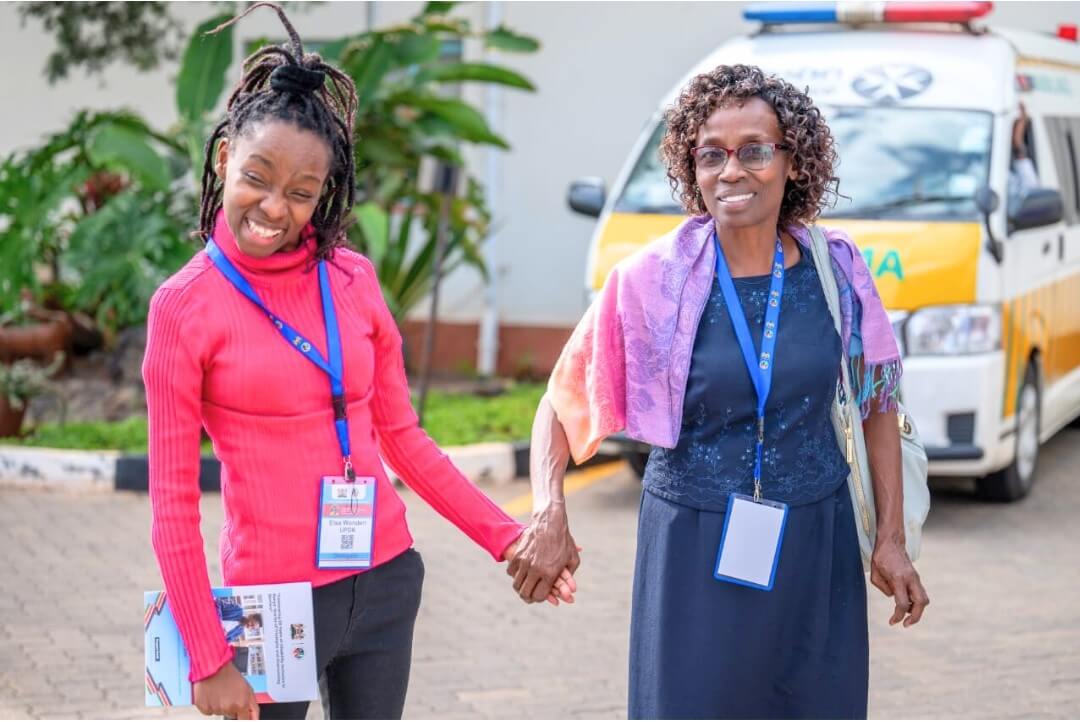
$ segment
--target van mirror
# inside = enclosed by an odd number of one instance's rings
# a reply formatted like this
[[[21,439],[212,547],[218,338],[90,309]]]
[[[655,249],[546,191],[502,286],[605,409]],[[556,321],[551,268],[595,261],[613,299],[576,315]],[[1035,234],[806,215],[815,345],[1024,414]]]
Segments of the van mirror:
[[[996,211],[1000,203],[1000,199],[997,193],[988,186],[984,185],[978,188],[974,197],[975,202],[978,209],[984,216],[990,215]]]
[[[574,181],[570,186],[567,198],[569,207],[576,212],[594,218],[599,216],[604,206],[606,198],[606,191],[605,184],[602,178],[594,177],[585,177]]]
[[[1050,225],[1059,222],[1063,217],[1064,213],[1062,197],[1057,190],[1046,188],[1037,188],[1029,191],[1023,196],[1018,208],[1009,217],[1010,230],[1014,231]]]
[[[1003,259],[1003,244],[994,237],[990,217],[998,208],[1000,204],[1000,196],[986,184],[977,189],[974,198],[976,206],[982,215],[987,237],[987,249],[999,265]]]

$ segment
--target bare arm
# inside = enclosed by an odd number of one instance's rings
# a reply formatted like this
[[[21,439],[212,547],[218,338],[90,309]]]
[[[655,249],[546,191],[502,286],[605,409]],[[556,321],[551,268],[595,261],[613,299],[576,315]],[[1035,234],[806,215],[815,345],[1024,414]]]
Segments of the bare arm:
[[[546,393],[539,403],[532,428],[530,462],[530,477],[533,501],[533,513],[544,512],[554,505],[565,509],[564,486],[564,479],[570,456],[569,444],[563,427],[556,414]]]
[[[533,501],[533,511],[530,524],[518,543],[517,553],[507,568],[507,573],[514,578],[514,588],[525,602],[531,603],[544,601],[565,569],[574,574],[580,562],[578,548],[569,532],[564,493],[564,480],[570,452],[565,432],[546,394],[540,401],[533,424],[530,454],[530,473]]]
[[[903,622],[904,628],[917,623],[930,600],[906,551],[903,509],[903,486],[901,466],[901,443],[896,413],[875,408],[863,422],[863,426],[873,486],[877,519],[877,534],[871,562],[871,583],[886,595],[895,598],[895,609],[889,624]]]
[[[902,486],[900,440],[897,417],[894,412],[882,412],[874,410],[864,421],[863,425],[873,486],[877,520],[877,542],[888,540],[903,547],[906,542],[903,522],[903,490]]]

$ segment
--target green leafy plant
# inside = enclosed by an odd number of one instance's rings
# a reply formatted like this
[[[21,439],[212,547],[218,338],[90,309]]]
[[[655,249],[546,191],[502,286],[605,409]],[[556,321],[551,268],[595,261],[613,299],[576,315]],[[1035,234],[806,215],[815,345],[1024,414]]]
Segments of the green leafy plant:
[[[53,33],[58,47],[48,56],[45,73],[50,83],[66,78],[74,67],[83,67],[88,75],[100,74],[107,65],[116,60],[127,62],[142,70],[154,69],[163,60],[175,58],[180,38],[180,24],[169,14],[169,4],[162,2],[82,2],[78,3],[56,2],[20,2],[19,12],[24,25],[30,19],[40,21],[46,31]]]
[[[192,168],[201,168],[206,118],[221,96],[232,51],[232,29],[204,38],[204,33],[230,16],[218,15],[201,24],[188,45],[177,86],[177,122],[169,132],[157,131],[136,114],[124,111],[96,113],[80,111],[66,129],[47,138],[43,145],[28,152],[11,154],[0,163],[0,314],[14,313],[25,289],[39,302],[46,293],[66,308],[90,313],[107,332],[144,321],[149,299],[158,285],[189,258],[197,247],[187,240],[198,207],[192,189]]]
[[[462,146],[468,144],[508,149],[507,142],[491,130],[481,112],[452,92],[463,83],[493,84],[524,91],[535,90],[532,82],[517,72],[497,64],[459,61],[452,51],[468,40],[477,40],[490,48],[515,52],[534,52],[540,46],[536,40],[502,27],[487,32],[474,30],[467,19],[448,16],[455,3],[429,3],[420,14],[403,24],[342,39],[319,49],[325,58],[337,61],[356,83],[361,109],[356,121],[356,162],[360,201],[350,233],[351,241],[374,262],[389,306],[399,320],[432,289],[440,196],[421,184],[421,164],[426,157],[463,168]],[[480,247],[489,232],[491,219],[480,181],[467,175],[450,207],[444,274],[464,264],[486,275]]]
[[[47,368],[29,359],[21,359],[9,365],[0,364],[0,394],[3,394],[12,409],[22,410],[30,399],[54,389],[49,378],[60,368],[64,361],[63,354],[59,354]]]
[[[185,46],[176,86],[177,121],[167,133],[156,130],[133,112],[79,113],[68,127],[31,152],[11,155],[0,163],[0,314],[14,310],[24,288],[39,298],[49,288],[56,298],[92,315],[109,331],[144,319],[149,298],[157,284],[186,260],[194,248],[183,241],[197,214],[193,188],[201,171],[210,115],[220,102],[233,53],[232,27],[210,36],[205,33],[231,16],[222,13],[199,24]],[[509,147],[489,126],[481,113],[454,93],[464,83],[494,84],[526,92],[535,88],[527,78],[495,63],[461,62],[459,49],[467,41],[505,52],[536,52],[539,42],[503,26],[489,31],[474,30],[467,19],[449,16],[456,3],[432,2],[407,23],[341,38],[318,48],[325,58],[340,65],[356,81],[360,110],[356,122],[356,156],[359,196],[349,240],[375,263],[388,305],[399,320],[431,290],[435,264],[436,230],[443,198],[421,183],[421,163],[427,158],[463,168],[462,146]],[[458,193],[447,203],[447,243],[443,274],[465,264],[486,275],[480,248],[492,223],[479,180],[465,174]],[[62,10],[65,24],[79,11]]]
[[[92,113],[85,111],[77,114],[67,128],[48,137],[42,146],[27,152],[11,154],[0,163],[0,313],[10,313],[18,307],[24,288],[39,298],[45,284],[63,283],[63,260],[68,238],[79,221],[103,207],[113,195],[128,187],[164,197],[171,181],[170,169],[154,147],[176,148],[171,139],[150,129],[138,116],[125,112]]]

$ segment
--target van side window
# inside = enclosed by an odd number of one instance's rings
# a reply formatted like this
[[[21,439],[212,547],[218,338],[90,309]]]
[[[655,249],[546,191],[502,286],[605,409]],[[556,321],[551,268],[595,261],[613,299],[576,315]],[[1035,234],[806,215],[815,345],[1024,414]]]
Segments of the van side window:
[[[1067,224],[1074,225],[1080,222],[1080,118],[1046,117],[1045,121],[1051,148],[1051,154],[1056,168],[1060,191],[1064,208],[1064,218]]]

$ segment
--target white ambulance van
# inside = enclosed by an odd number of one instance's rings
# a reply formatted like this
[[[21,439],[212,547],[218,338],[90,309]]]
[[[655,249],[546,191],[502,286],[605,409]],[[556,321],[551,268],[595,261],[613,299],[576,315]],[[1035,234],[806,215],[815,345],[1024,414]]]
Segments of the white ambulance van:
[[[692,76],[722,64],[751,63],[806,89],[826,115],[839,151],[840,199],[820,223],[846,230],[860,246],[891,316],[904,358],[903,399],[918,423],[934,475],[974,477],[983,496],[1011,501],[1026,495],[1035,478],[1040,444],[1080,415],[1080,52],[1075,26],[1062,26],[1059,37],[976,26],[992,5],[987,2],[929,3],[882,2],[809,6],[767,5],[745,10],[746,19],[762,22],[758,32],[721,45],[676,84],[640,137],[609,194],[600,179],[585,178],[572,184],[568,201],[574,210],[598,217],[587,272],[588,287],[598,290],[615,262],[676,226],[683,219],[658,157],[663,111]],[[1031,121],[1025,142],[1038,185],[1021,183],[1010,138],[1022,104]],[[646,450],[622,439],[622,448],[640,472]]]

